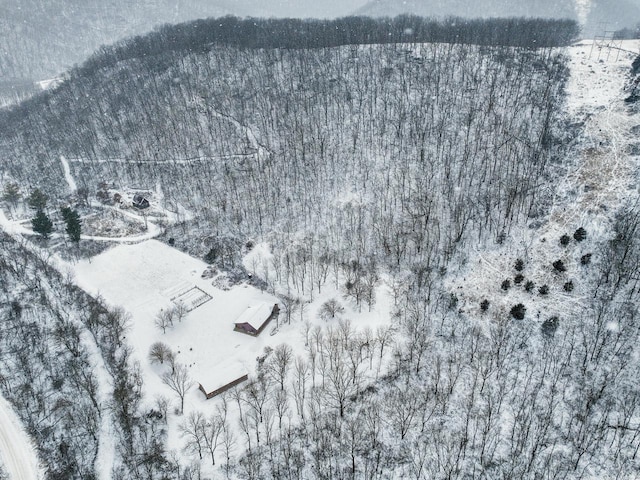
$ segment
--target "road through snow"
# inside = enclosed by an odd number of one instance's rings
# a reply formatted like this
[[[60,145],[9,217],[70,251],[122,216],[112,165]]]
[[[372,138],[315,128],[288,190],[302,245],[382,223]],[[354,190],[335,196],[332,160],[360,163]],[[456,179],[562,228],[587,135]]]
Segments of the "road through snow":
[[[71,173],[70,167],[68,162],[64,156],[60,156],[60,158],[63,168],[65,178],[70,189],[72,193],[77,192],[77,185]]]
[[[5,470],[11,480],[39,480],[44,478],[44,472],[39,468],[35,450],[29,438],[21,426],[19,420],[13,411],[11,406],[4,398],[0,396],[0,455],[4,464]]]

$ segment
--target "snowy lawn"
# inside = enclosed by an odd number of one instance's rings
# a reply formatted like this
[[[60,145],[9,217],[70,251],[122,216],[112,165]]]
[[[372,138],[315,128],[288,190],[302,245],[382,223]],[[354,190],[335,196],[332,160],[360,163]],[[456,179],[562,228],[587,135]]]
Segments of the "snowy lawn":
[[[386,327],[390,323],[391,298],[384,283],[378,286],[376,306],[370,311],[364,307],[360,313],[334,289],[327,288],[302,310],[297,311],[290,324],[285,324],[283,312],[257,338],[234,331],[234,323],[244,316],[249,307],[279,303],[278,298],[243,283],[224,291],[212,285],[213,279],[202,279],[201,275],[207,267],[205,263],[156,240],[149,240],[138,244],[117,246],[89,260],[84,260],[74,265],[76,283],[90,293],[102,296],[109,305],[122,307],[131,314],[131,325],[125,341],[134,349],[133,357],[140,362],[146,394],[145,401],[148,409],[155,407],[156,400],[162,396],[170,399],[168,448],[181,452],[184,441],[181,436],[179,426],[191,412],[199,411],[212,415],[217,405],[216,399],[207,400],[198,387],[199,382],[210,392],[246,374],[251,378],[255,374],[256,359],[264,353],[265,347],[274,347],[282,343],[290,344],[295,355],[304,355],[306,338],[315,326],[337,326],[338,319],[320,320],[318,313],[323,302],[331,298],[338,298],[345,306],[344,318],[349,318],[356,329]],[[185,397],[184,416],[174,415],[180,404],[178,396],[162,382],[161,375],[171,370],[167,364],[152,363],[149,357],[150,347],[156,342],[163,342],[173,350],[177,362],[186,366],[192,384]],[[201,295],[205,301],[189,312],[181,322],[177,322],[164,333],[154,324],[155,316],[163,309],[171,308],[179,298],[198,302]],[[260,263],[269,256],[268,247],[261,243],[245,260],[245,264],[255,263],[255,257],[259,257]],[[277,334],[271,335],[278,323]]]
[[[225,381],[229,370],[238,371],[237,364],[243,365],[247,373],[251,373],[256,358],[272,338],[266,332],[256,338],[233,331],[235,321],[249,307],[265,302],[276,304],[278,299],[246,285],[239,285],[225,292],[211,285],[211,280],[200,279],[206,264],[158,241],[152,240],[134,245],[124,245],[109,250],[88,261],[79,262],[75,268],[78,284],[89,291],[102,296],[110,305],[122,307],[132,315],[131,326],[127,339],[142,367],[147,391],[150,396],[157,394],[170,396],[171,392],[159,379],[166,366],[151,365],[148,355],[151,345],[159,341],[165,343],[173,350],[177,361],[188,367],[190,376],[194,382],[212,385]],[[154,320],[159,311],[174,306],[172,299],[194,287],[209,295],[211,299],[189,312],[182,321],[167,329],[165,334],[155,325]],[[197,404],[205,401],[204,394],[192,387],[185,401]]]

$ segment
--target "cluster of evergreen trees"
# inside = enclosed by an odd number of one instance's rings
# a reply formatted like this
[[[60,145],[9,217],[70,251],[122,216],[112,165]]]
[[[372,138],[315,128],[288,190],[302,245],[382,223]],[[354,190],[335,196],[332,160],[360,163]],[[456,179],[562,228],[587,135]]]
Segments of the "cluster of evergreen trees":
[[[46,208],[48,201],[48,196],[39,189],[35,189],[27,199],[28,206],[35,211],[35,215],[31,221],[33,231],[41,236],[47,240],[54,229],[54,223],[46,212]],[[78,211],[67,206],[63,206],[60,210],[65,224],[65,231],[73,243],[78,244],[81,238],[81,220]],[[8,193],[5,191],[4,199],[11,198],[15,199],[19,198],[18,193],[12,193],[14,190],[10,188]]]

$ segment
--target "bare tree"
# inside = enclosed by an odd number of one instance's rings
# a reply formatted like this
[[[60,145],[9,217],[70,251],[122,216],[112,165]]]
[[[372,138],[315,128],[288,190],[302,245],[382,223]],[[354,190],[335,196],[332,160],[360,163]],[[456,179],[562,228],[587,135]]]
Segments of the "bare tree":
[[[188,312],[188,311],[187,307],[183,301],[177,301],[173,307],[171,308],[174,320],[181,322],[187,316]]]
[[[171,372],[165,372],[162,377],[162,381],[178,395],[180,402],[180,414],[182,414],[184,409],[184,398],[187,391],[191,388],[192,382],[188,373],[187,367],[183,364],[176,362]]]
[[[320,308],[319,313],[320,317],[326,321],[330,318],[332,319],[341,314],[344,313],[345,310],[341,303],[336,299],[332,298],[323,303]]]
[[[173,321],[174,317],[172,309],[161,309],[155,317],[154,322],[157,327],[162,330],[163,333],[166,333],[166,329],[173,326]]]
[[[394,430],[400,435],[400,439],[404,440],[416,420],[418,415],[422,410],[420,403],[421,396],[420,391],[416,386],[402,385],[404,386],[394,386],[393,389],[384,396],[383,409],[385,417]]]
[[[280,390],[284,390],[286,379],[290,366],[293,355],[291,347],[286,344],[281,344],[276,347],[273,354],[267,366],[268,371],[276,383],[280,386]]]
[[[201,461],[203,457],[204,441],[204,434],[205,420],[201,411],[191,412],[184,422],[180,426],[181,436],[186,439],[185,450],[191,453],[197,453]]]
[[[224,467],[226,478],[229,479],[230,477],[231,465],[231,459],[237,443],[237,440],[233,432],[226,421],[223,425],[222,438],[222,442],[223,450],[225,458],[225,463]]]
[[[301,420],[304,420],[304,414],[305,400],[307,392],[307,381],[310,375],[309,370],[309,366],[303,357],[297,356],[294,362],[294,378],[292,379],[293,391],[293,395],[297,412]]]
[[[288,324],[290,324],[292,318],[295,313],[300,307],[301,303],[299,298],[294,298],[290,296],[285,295],[280,297],[280,300],[283,307],[284,313],[285,318]]]
[[[215,452],[219,444],[220,435],[224,433],[226,425],[224,420],[219,414],[214,414],[205,422],[202,428],[202,432],[204,440],[204,443],[211,457],[212,465],[215,465]]]
[[[333,337],[334,334],[330,333],[327,339],[326,347],[320,358],[324,360],[328,368],[323,370],[323,382],[325,386],[324,392],[329,401],[330,406],[338,409],[341,418],[344,417],[345,409],[349,398],[358,392],[360,378],[354,378],[343,356],[343,352],[339,344]]]
[[[171,361],[173,358],[173,353],[169,346],[162,342],[156,342],[151,345],[149,353],[149,358],[152,363],[158,363],[162,364],[166,361]]]
[[[165,424],[167,423],[167,414],[169,402],[169,400],[164,396],[161,395],[156,397],[155,401],[156,407],[159,413],[161,414]]]

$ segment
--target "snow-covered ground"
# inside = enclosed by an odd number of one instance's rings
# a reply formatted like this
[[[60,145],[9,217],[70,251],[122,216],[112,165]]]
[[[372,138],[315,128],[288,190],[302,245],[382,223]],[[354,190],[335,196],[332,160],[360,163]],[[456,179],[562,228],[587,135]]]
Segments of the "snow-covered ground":
[[[77,191],[77,185],[71,173],[70,167],[68,162],[64,156],[61,156],[60,159],[63,167],[64,175],[70,190],[73,193]]]
[[[633,177],[638,159],[628,154],[628,145],[633,142],[630,130],[640,123],[626,108],[623,90],[631,62],[640,46],[636,41],[623,43],[624,49],[602,49],[586,41],[569,48],[571,75],[569,83],[567,112],[573,123],[584,123],[583,138],[574,158],[567,159],[566,175],[557,182],[553,209],[538,227],[514,232],[504,245],[478,248],[468,256],[472,259],[461,274],[450,279],[449,289],[459,295],[460,307],[472,313],[480,313],[479,303],[486,298],[492,298],[491,310],[502,313],[515,303],[522,302],[528,306],[527,317],[541,319],[583,307],[579,281],[574,291],[563,291],[562,284],[580,272],[580,256],[593,250],[595,242],[607,239],[610,234],[612,213],[637,188]],[[256,359],[265,349],[283,343],[291,345],[296,355],[304,352],[304,328],[325,323],[317,316],[322,303],[334,297],[342,299],[340,293],[328,286],[298,313],[292,325],[283,325],[271,336],[271,325],[257,338],[233,331],[233,324],[251,306],[279,303],[276,297],[243,283],[224,291],[210,279],[200,278],[207,264],[153,239],[162,231],[151,218],[144,234],[116,237],[83,234],[83,239],[122,243],[94,257],[71,266],[58,260],[57,267],[72,270],[79,286],[92,294],[102,296],[110,305],[123,307],[132,317],[126,339],[140,365],[145,387],[145,405],[151,409],[159,396],[168,397],[175,407],[178,403],[175,395],[160,379],[169,367],[152,363],[148,356],[150,348],[155,342],[163,342],[172,350],[177,361],[187,367],[192,385],[185,398],[185,415],[171,417],[168,448],[179,451],[183,448],[178,425],[192,411],[214,412],[216,400],[207,401],[197,387],[198,382],[213,389],[243,374],[255,372]],[[0,398],[0,446],[5,467],[12,478],[38,478],[36,455],[26,435],[17,427],[9,406]],[[346,305],[346,315],[357,328],[387,326],[391,323],[391,302],[387,287],[381,281],[374,309],[361,311]],[[115,450],[109,413],[105,410],[102,419],[100,444],[96,466],[101,480],[109,479]],[[164,332],[154,324],[160,310],[172,307],[180,297],[192,301],[206,300]],[[105,406],[111,393],[110,377],[92,338],[85,340],[100,380],[100,401]],[[259,276],[269,272],[270,256],[268,245],[259,243],[244,260],[247,270]],[[521,285],[503,293],[499,286],[503,280],[514,276],[513,265],[517,257],[525,261],[524,278],[535,283],[536,290],[527,293]],[[31,229],[18,221],[12,221],[0,208],[0,227],[14,235],[33,235]],[[573,233],[580,226],[587,230],[587,241],[578,244],[573,239],[568,247],[559,246],[560,235]],[[74,192],[76,186],[68,160],[60,157],[69,189]],[[570,269],[564,277],[554,273],[550,264],[560,257]],[[258,143],[249,128],[244,132],[259,156],[268,154]],[[548,284],[553,291],[545,298],[537,294],[537,287]],[[167,214],[168,221],[189,214],[177,207],[174,216]],[[142,219],[138,214],[118,210],[136,221]]]
[[[4,469],[11,480],[39,480],[44,479],[44,471],[39,467],[37,457],[33,444],[21,425],[20,421],[16,416],[11,406],[4,398],[0,396],[0,455]]]
[[[127,338],[144,370],[146,391],[171,396],[171,391],[159,380],[164,368],[151,365],[148,356],[151,345],[159,341],[167,344],[174,351],[177,361],[186,365],[194,382],[213,384],[223,382],[229,369],[235,370],[238,363],[251,373],[256,358],[273,338],[267,332],[256,338],[233,331],[235,321],[247,308],[266,302],[276,304],[278,299],[247,285],[240,285],[225,291],[213,286],[211,280],[202,280],[201,275],[206,268],[206,264],[158,241],[150,240],[138,244],[115,247],[87,261],[81,261],[75,267],[76,282],[89,292],[101,296],[111,305],[124,307],[132,316],[130,331]],[[181,322],[177,322],[164,333],[154,323],[155,316],[163,309],[171,308],[180,295],[188,296],[195,292],[211,299],[190,311]],[[202,403],[205,397],[194,388],[187,397],[189,402]]]
[[[628,154],[628,146],[635,141],[630,129],[640,124],[640,118],[630,113],[624,99],[628,94],[623,90],[629,78],[631,63],[640,51],[640,41],[624,41],[621,48],[611,48],[588,41],[582,41],[568,49],[570,60],[570,79],[568,85],[567,113],[571,123],[583,125],[582,137],[578,143],[580,149],[566,161],[566,173],[554,186],[555,192],[551,212],[538,227],[514,231],[505,244],[477,249],[470,254],[471,262],[460,274],[450,279],[449,288],[462,298],[461,308],[480,315],[480,301],[492,299],[491,311],[504,316],[514,304],[523,303],[527,309],[527,317],[541,321],[549,317],[579,311],[585,306],[580,280],[588,273],[588,267],[580,264],[581,255],[595,253],[597,244],[610,238],[614,213],[631,194],[637,195],[638,189],[634,175],[638,166],[638,157]],[[514,262],[520,257],[525,263],[522,285],[514,285]],[[571,235],[581,226],[587,231],[587,240],[577,243]],[[561,259],[567,267],[567,272],[563,274],[553,271],[552,262]],[[560,246],[560,237],[565,234],[572,237],[568,246]],[[551,292],[545,296],[538,295],[538,287],[548,285]],[[510,279],[512,286],[508,291],[501,291],[501,283],[506,279]],[[527,292],[523,287],[528,280],[536,284],[532,292]],[[563,284],[574,281],[574,291],[566,291]]]
[[[112,218],[102,223],[108,223],[113,227],[123,227],[123,222],[117,217],[126,217],[126,221],[139,224],[138,233],[129,235],[107,234],[102,235],[82,234],[80,240],[87,240],[112,243],[137,243],[157,237],[162,233],[162,228],[155,222],[155,217],[150,215],[145,219],[142,214],[135,213],[122,209],[101,205],[95,208],[112,211]],[[31,227],[31,223],[30,218],[24,218],[26,213],[9,218],[4,210],[0,207],[0,227],[6,232],[13,235],[30,236],[37,235]],[[166,212],[165,218],[169,221],[174,221],[178,215],[172,212]],[[53,232],[50,236],[52,239],[65,237],[64,232]],[[181,212],[182,218],[188,217],[189,213]],[[94,219],[89,219],[90,223]],[[119,230],[114,228],[116,232]]]
[[[163,397],[170,399],[173,408],[170,413],[179,406],[179,398],[162,382],[161,375],[169,370],[167,363],[160,365],[149,360],[150,347],[157,342],[163,342],[173,351],[176,361],[187,367],[192,386],[185,396],[184,416],[170,415],[168,448],[181,452],[183,443],[178,426],[193,410],[213,414],[217,405],[216,400],[207,400],[198,387],[198,383],[210,390],[218,388],[245,374],[255,375],[256,359],[265,352],[265,348],[287,343],[292,347],[295,354],[303,354],[305,341],[299,312],[291,325],[283,325],[283,315],[271,323],[258,338],[234,331],[234,324],[251,307],[279,303],[278,299],[247,284],[236,285],[225,291],[217,287],[214,280],[200,278],[207,264],[155,240],[150,240],[138,244],[116,246],[89,260],[82,261],[73,266],[77,284],[90,293],[102,296],[111,306],[122,306],[131,316],[130,329],[125,339],[133,349],[135,360],[139,361],[145,384],[145,402],[148,408],[154,408],[156,399]],[[368,327],[372,329],[390,323],[390,300],[385,286],[381,285],[377,296],[378,302],[372,311],[355,312],[347,306],[348,316],[357,328]],[[189,312],[184,319],[163,331],[155,325],[154,320],[161,309],[171,308],[180,297],[187,302],[204,294],[206,301]],[[327,287],[303,313],[310,325],[326,325],[326,321],[318,319],[317,312],[322,302],[339,294]],[[245,260],[245,265],[259,264],[269,256],[267,245],[259,244]],[[275,327],[278,322],[280,326],[276,334]]]
[[[85,347],[90,355],[90,360],[93,366],[93,372],[98,382],[97,394],[100,411],[100,426],[98,442],[98,450],[94,466],[98,480],[110,480],[112,476],[116,453],[116,435],[114,431],[114,420],[111,408],[113,393],[113,386],[112,377],[107,369],[101,352],[93,336],[82,325],[78,325],[82,332],[81,338]]]

